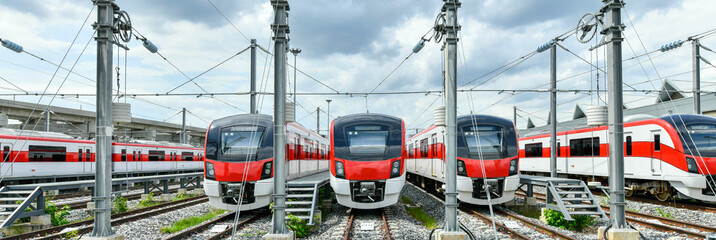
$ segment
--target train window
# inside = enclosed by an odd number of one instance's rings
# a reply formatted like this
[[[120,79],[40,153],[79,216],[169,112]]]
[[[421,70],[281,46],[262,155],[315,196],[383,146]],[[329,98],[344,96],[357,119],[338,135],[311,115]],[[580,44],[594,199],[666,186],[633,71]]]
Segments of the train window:
[[[260,140],[263,134],[263,128],[248,126],[232,126],[234,127],[223,128],[220,141],[220,154],[224,156],[231,156],[240,157],[243,155],[252,155],[257,153],[260,146]]]
[[[428,151],[428,149],[427,138],[420,141],[420,156],[418,157],[422,158],[427,157]]]
[[[411,142],[408,147],[408,156],[409,158],[413,158],[414,157],[413,150],[413,145]]]
[[[655,134],[654,137],[654,151],[660,151],[660,144],[661,146],[660,140],[660,136],[659,134]]]
[[[497,126],[477,125],[479,126],[468,126],[463,128],[464,139],[467,144],[469,153],[473,153],[490,154],[495,154],[500,155],[502,151],[502,128]]]
[[[348,143],[350,153],[359,154],[381,154],[386,151],[388,142],[389,128],[388,126],[374,125],[357,125],[346,128],[346,132]]]
[[[137,161],[136,158],[136,151],[133,151],[132,155],[132,159],[133,161]]]
[[[151,161],[164,161],[165,159],[165,151],[151,150],[149,150],[148,156],[148,160]]]
[[[2,157],[4,163],[5,162],[9,161],[10,155],[10,153],[11,151],[9,146],[4,146],[3,149]]]
[[[66,147],[50,146],[29,145],[29,155],[33,156],[33,161],[66,161]]]
[[[600,144],[598,136],[593,138],[588,138],[576,139],[570,140],[570,156],[600,156]]]
[[[192,161],[193,159],[193,153],[191,152],[184,152],[180,153],[182,154],[182,160],[187,161]]]
[[[433,133],[431,137],[432,143],[431,141],[432,147],[432,154],[434,158],[438,158],[437,154],[438,154],[437,134],[437,133],[434,134]]]
[[[627,136],[626,139],[626,154],[627,156],[631,156],[632,154],[632,136]]]
[[[126,149],[121,149],[121,161],[127,161],[127,158]]]
[[[79,149],[78,152],[78,161],[81,162],[83,161],[83,153],[82,149]]]
[[[526,144],[525,147],[525,157],[542,157],[542,143],[535,143],[531,144]]]
[[[91,161],[91,151],[90,149],[86,149],[85,156],[85,161]]]
[[[137,154],[137,161],[141,161],[141,155],[142,155],[141,151],[138,151]]]

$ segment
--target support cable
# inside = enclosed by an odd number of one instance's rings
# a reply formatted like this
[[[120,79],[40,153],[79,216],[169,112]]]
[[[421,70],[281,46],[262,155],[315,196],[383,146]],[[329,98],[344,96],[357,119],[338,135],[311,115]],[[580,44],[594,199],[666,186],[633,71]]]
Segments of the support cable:
[[[178,68],[159,52],[157,50],[157,54],[159,54],[162,58],[168,62],[188,78],[188,80],[176,87],[168,91],[167,93],[170,93],[179,88],[190,82],[192,82],[198,86],[199,86],[194,80],[222,65],[237,56],[243,53],[249,49],[250,49],[250,46],[249,46],[240,51],[226,59],[211,67],[203,72],[192,78],[190,78],[185,74],[178,69]]]
[[[211,0],[207,0],[211,5],[226,21],[236,30],[248,41],[250,42],[250,39],[242,32],[221,12],[219,8],[217,8]]]
[[[28,94],[30,93],[25,90],[19,87],[8,80],[0,76],[0,80],[1,79],[14,87],[19,90],[27,94]]]

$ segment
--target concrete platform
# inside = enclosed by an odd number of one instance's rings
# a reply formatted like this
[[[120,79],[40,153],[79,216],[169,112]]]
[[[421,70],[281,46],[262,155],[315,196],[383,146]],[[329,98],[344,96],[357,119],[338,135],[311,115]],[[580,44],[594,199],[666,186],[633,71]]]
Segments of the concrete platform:
[[[290,184],[317,184],[320,186],[326,183],[330,180],[330,171],[325,171],[323,172],[317,173],[310,175],[291,180],[290,180],[286,183]]]

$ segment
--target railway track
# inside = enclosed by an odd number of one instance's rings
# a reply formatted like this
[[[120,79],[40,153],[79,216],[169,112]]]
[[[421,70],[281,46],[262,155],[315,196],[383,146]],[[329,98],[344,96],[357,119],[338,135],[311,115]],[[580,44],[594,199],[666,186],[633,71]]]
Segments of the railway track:
[[[63,206],[67,205],[72,209],[82,209],[86,208],[87,204],[91,200],[82,200],[84,201],[69,202],[59,203],[55,205],[59,208],[65,207]],[[142,193],[137,193],[135,194],[131,194],[123,195],[124,198],[128,200],[134,200],[141,199],[141,197]],[[169,189],[169,193],[174,193],[178,192],[178,188],[173,188],[175,189]],[[191,187],[190,188],[186,188],[187,190],[191,190],[195,188]],[[155,193],[160,193],[162,192],[156,191],[152,191]],[[86,196],[89,197],[89,195]]]
[[[350,214],[344,235],[344,240],[377,240],[375,239],[391,240],[390,232],[385,212],[383,209],[365,210],[351,209]],[[379,213],[381,217],[376,217]]]
[[[227,236],[231,235],[234,228],[238,229],[247,224],[268,214],[266,212],[258,213],[252,215],[244,219],[239,221],[235,226],[231,226],[233,222],[236,215],[235,212],[230,212],[217,217],[209,221],[206,221],[200,224],[190,228],[184,230],[174,234],[164,239],[165,240],[178,240],[187,238],[191,236],[205,231],[217,225],[227,225],[226,229],[220,232],[213,234],[205,239],[214,240],[223,239]]]
[[[116,226],[125,223],[134,221],[156,215],[172,211],[186,207],[202,203],[208,201],[207,196],[196,196],[198,197],[189,198],[177,201],[165,203],[150,207],[138,209],[122,213],[112,214],[111,219],[112,217],[111,225]],[[86,220],[45,229],[26,233],[2,238],[0,240],[39,239],[62,239],[64,235],[61,231],[67,228],[76,228],[77,234],[82,234],[90,232],[92,229],[93,220]]]
[[[701,239],[705,239],[707,234],[689,230],[686,229],[695,229],[706,232],[716,232],[716,227],[708,226],[672,219],[626,210],[625,212],[627,222],[634,223],[647,227],[661,231],[673,232],[689,236],[689,237]],[[533,193],[536,198],[541,201],[544,202],[546,198],[544,193]],[[610,206],[600,205],[607,215],[608,217],[609,215]],[[517,194],[523,196],[525,195],[519,194]]]

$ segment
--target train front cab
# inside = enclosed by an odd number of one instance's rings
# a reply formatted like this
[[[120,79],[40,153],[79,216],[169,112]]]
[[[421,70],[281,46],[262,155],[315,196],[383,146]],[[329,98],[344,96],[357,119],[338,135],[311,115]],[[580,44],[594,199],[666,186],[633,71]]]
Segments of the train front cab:
[[[515,192],[519,185],[518,164],[518,153],[517,136],[512,122],[505,119],[480,115],[462,116],[457,119],[458,136],[457,143],[457,150],[458,168],[457,183],[458,199],[463,202],[479,205],[497,204],[503,203],[514,199]],[[490,201],[489,201],[484,187],[486,183],[490,188]],[[483,164],[485,170],[483,175],[482,168]]]
[[[271,117],[266,115],[251,115],[247,114],[220,119],[213,122],[207,131],[206,141],[204,190],[209,199],[210,205],[216,208],[235,211],[239,200],[242,201],[239,211],[251,210],[265,207],[270,204],[273,191],[273,126]],[[240,191],[243,186],[243,193]]]
[[[405,158],[407,153],[404,149],[405,135],[404,124],[401,119],[386,115],[378,114],[358,114],[338,118],[332,122],[331,130],[330,177],[330,184],[336,195],[338,203],[347,207],[361,209],[375,209],[389,206],[397,203],[401,191],[405,183]]]
[[[670,156],[674,158],[679,158],[686,163],[684,164],[673,163],[686,172],[686,176],[682,176],[678,177],[678,181],[670,181],[670,183],[679,193],[680,197],[685,199],[690,198],[710,202],[716,202],[716,195],[714,192],[716,185],[716,118],[699,115],[672,115],[660,118],[673,126],[675,131],[673,135],[678,138],[675,143],[680,142],[680,148],[677,144],[674,148],[684,152],[675,156]],[[684,175],[682,174],[674,173],[671,175]],[[665,155],[662,150],[662,157]]]

